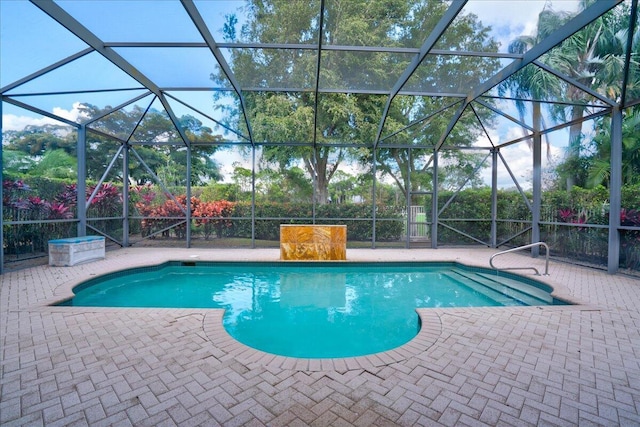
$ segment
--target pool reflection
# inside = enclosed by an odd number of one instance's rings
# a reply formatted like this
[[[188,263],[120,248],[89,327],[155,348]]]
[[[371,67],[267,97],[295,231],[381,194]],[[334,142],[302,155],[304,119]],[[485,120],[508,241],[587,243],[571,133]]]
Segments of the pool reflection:
[[[312,306],[320,308],[346,308],[346,274],[308,273],[289,273],[280,275],[280,304],[282,307],[303,306]]]

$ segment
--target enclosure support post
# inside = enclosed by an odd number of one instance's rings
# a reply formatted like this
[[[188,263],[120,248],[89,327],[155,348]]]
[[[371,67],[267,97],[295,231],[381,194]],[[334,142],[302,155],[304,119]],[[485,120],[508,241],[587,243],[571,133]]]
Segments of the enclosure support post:
[[[438,246],[438,209],[439,211],[438,202],[439,195],[438,186],[438,150],[436,149],[433,154],[433,175],[432,179],[433,181],[432,198],[431,233],[431,247],[436,250]]]
[[[192,161],[191,157],[192,155],[191,144],[187,144],[186,147],[187,152],[186,177],[186,240],[186,247],[189,248],[191,247],[191,225],[192,221],[191,200],[191,185]]]
[[[492,160],[491,183],[491,231],[490,242],[491,248],[496,248],[497,244],[497,189],[498,167],[498,148],[492,148],[491,151]]]
[[[122,170],[123,168],[122,192],[123,204],[122,213],[123,217],[122,224],[123,228],[122,243],[123,248],[129,246],[129,171],[129,144],[125,143],[122,151],[123,159]]]
[[[77,160],[77,183],[76,187],[77,193],[77,214],[78,218],[77,233],[78,237],[86,236],[87,222],[86,185],[86,127],[83,123],[78,129]]]
[[[542,121],[541,106],[539,102],[534,102],[533,107],[533,159],[532,188],[533,202],[530,207],[532,218],[532,224],[531,243],[535,243],[540,241],[540,220],[541,198],[541,146],[542,136],[540,132],[542,128]],[[534,258],[539,256],[539,246],[536,245],[531,247],[531,254]]]
[[[541,209],[542,166],[541,168],[542,158],[542,136],[537,125],[536,124],[533,139],[533,173],[532,192],[533,196],[532,211],[532,226],[531,243],[536,243],[541,241],[540,231]],[[540,246],[536,245],[531,248],[531,253],[533,257],[538,257],[540,253]]]
[[[411,223],[412,223],[411,206],[411,175],[412,155],[412,148],[407,148],[408,152],[407,173],[405,185],[406,223],[406,232],[405,247],[408,248],[410,247]]]
[[[318,193],[317,189],[318,187],[318,171],[316,170],[317,162],[317,156],[316,147],[314,144],[313,148],[312,173],[313,192],[312,197],[312,224],[316,224],[316,212]]]
[[[622,125],[623,117],[621,107],[613,107],[611,114],[611,138],[610,183],[609,187],[610,195],[609,227],[608,248],[608,273],[613,274],[618,272],[620,261],[620,231],[621,197],[622,175]]]
[[[376,175],[377,169],[376,164],[377,160],[376,151],[375,149],[372,150],[373,162],[372,169],[373,173],[372,192],[372,249],[375,249],[376,245],[376,204],[377,200],[376,196],[377,180]]]
[[[256,149],[255,145],[252,145],[252,180],[251,186],[252,190],[251,213],[251,248],[256,248],[255,239],[255,204],[256,200],[255,195],[256,173]]]
[[[0,274],[3,274],[4,270],[4,222],[3,217],[4,217],[3,194],[3,187],[4,186],[0,185]],[[4,183],[3,170],[3,147],[0,143],[0,184]],[[2,121],[2,100],[0,97],[0,135],[2,135],[3,124]]]

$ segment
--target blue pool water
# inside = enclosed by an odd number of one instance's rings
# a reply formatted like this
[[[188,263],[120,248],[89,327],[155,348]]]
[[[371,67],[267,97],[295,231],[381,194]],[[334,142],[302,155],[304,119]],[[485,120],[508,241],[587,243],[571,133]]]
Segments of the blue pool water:
[[[286,356],[318,358],[359,356],[392,349],[409,341],[418,333],[420,326],[415,308],[436,307],[464,307],[553,304],[559,302],[549,296],[550,288],[535,282],[523,283],[488,270],[471,269],[451,263],[391,263],[387,264],[357,263],[192,263],[170,262],[160,266],[140,268],[111,274],[91,280],[74,288],[74,297],[60,305],[77,306],[186,308],[212,308],[225,309],[223,324],[227,331],[240,342],[263,351]]]

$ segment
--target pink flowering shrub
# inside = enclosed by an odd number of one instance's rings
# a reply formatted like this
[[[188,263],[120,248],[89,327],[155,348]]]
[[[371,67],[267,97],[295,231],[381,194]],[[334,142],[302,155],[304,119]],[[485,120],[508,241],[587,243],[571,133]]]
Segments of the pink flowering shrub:
[[[206,202],[200,202],[194,205],[192,215],[196,220],[196,225],[203,228],[205,239],[208,240],[215,229],[217,238],[222,238],[224,228],[229,228],[233,225],[232,221],[228,219],[232,214],[235,203],[223,200],[218,201]]]

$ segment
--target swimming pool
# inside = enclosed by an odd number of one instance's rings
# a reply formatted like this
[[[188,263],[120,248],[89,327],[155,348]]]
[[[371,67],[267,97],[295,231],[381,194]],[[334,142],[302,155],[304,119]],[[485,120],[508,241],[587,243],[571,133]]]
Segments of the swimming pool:
[[[516,280],[517,276],[485,269],[467,267],[454,263],[328,263],[306,262],[287,263],[277,262],[169,262],[156,266],[131,269],[92,279],[73,288],[75,297],[59,305],[74,306],[185,308],[203,308],[224,309],[223,325],[229,334],[242,343],[265,352],[286,356],[317,358],[359,356],[388,350],[403,345],[415,337],[421,327],[415,308],[533,305],[548,305],[562,303],[550,296],[551,287],[532,280]]]

